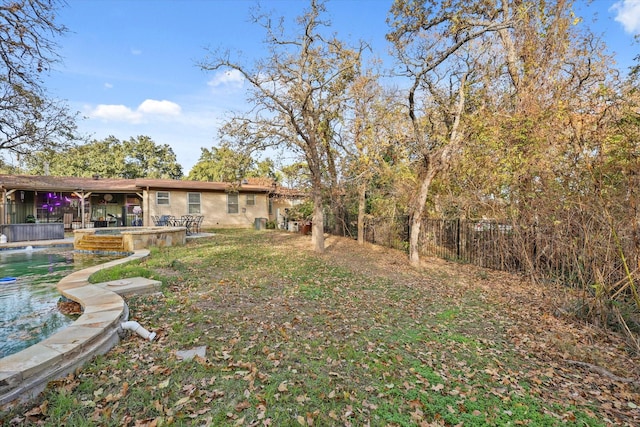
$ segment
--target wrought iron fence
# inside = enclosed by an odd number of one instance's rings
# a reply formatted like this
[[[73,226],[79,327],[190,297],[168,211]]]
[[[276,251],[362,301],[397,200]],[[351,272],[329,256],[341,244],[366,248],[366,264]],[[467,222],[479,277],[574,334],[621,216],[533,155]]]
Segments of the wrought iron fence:
[[[428,256],[433,256],[445,259],[470,263],[489,268],[510,271],[518,271],[522,263],[514,255],[514,242],[511,225],[490,221],[481,221],[454,219],[425,219],[421,225],[420,250],[421,255]],[[364,227],[364,239],[368,242],[401,250],[408,252],[409,246],[410,223],[408,215],[394,217],[366,217]],[[357,221],[346,220],[345,223],[352,225],[347,233],[342,235],[357,236]]]
[[[517,224],[504,221],[488,220],[436,219],[426,219],[422,221],[419,246],[421,256],[432,256],[492,269],[513,272],[524,272],[540,279],[582,286],[604,280],[614,284],[628,276],[619,256],[614,256],[620,252],[629,260],[634,259],[633,236],[620,234],[620,244],[606,240],[607,231],[593,226],[587,227],[564,222],[543,224]],[[408,252],[410,228],[409,218],[405,216],[392,217],[367,217],[364,226],[364,238],[368,242],[398,249]],[[357,234],[357,220],[346,220],[349,230],[343,234],[355,238]]]
[[[513,229],[511,225],[492,221],[463,220],[459,219],[448,220],[444,219],[424,219],[421,226],[420,251],[421,255],[432,256],[457,261],[465,262],[488,268],[507,271],[520,271],[521,263],[515,255]]]
[[[364,237],[365,241],[376,244],[401,250],[408,252],[409,232],[409,216],[398,216],[396,217],[370,217],[366,218],[364,228]],[[357,230],[355,235],[357,236]]]

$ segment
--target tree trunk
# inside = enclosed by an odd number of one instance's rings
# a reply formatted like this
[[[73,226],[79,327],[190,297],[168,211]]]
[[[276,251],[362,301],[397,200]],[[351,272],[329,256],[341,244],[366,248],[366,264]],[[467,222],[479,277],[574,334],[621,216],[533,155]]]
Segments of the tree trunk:
[[[436,173],[430,161],[424,173],[420,183],[420,187],[416,196],[411,217],[410,229],[409,258],[410,264],[415,267],[420,266],[419,244],[419,240],[421,229],[421,225],[424,213],[426,202],[428,196],[431,183]]]
[[[439,152],[431,152],[431,154],[425,155],[425,163],[419,190],[416,196],[414,207],[414,211],[411,219],[410,240],[409,254],[410,264],[415,267],[419,266],[420,262],[419,251],[419,240],[423,216],[426,202],[432,181],[438,172],[449,167],[451,155],[460,142],[461,136],[459,129],[462,116],[464,109],[466,97],[464,92],[466,83],[467,72],[461,77],[457,103],[453,122],[450,131],[448,144],[442,148]],[[421,136],[422,134],[417,126],[415,116],[411,113],[413,123],[416,130],[416,135]]]
[[[324,253],[324,219],[322,195],[320,189],[314,188],[313,191],[314,209],[312,227],[312,242],[313,250],[317,253]]]
[[[358,192],[359,190],[358,199],[358,205],[357,236],[357,240],[359,244],[364,245],[364,222],[366,207],[366,185],[363,183],[359,185]]]
[[[332,207],[333,221],[332,227],[333,229],[333,234],[343,236],[347,235],[346,230],[346,225],[345,218],[346,216],[344,207],[341,199],[337,198],[340,196],[335,196],[337,197],[332,198],[331,209]]]

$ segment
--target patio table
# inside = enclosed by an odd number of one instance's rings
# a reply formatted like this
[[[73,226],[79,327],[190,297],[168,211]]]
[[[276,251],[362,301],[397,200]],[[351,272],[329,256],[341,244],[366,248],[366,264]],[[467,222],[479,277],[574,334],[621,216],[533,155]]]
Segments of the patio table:
[[[187,216],[184,216],[180,218],[175,218],[168,220],[168,225],[176,227],[185,227],[187,235],[191,235],[192,233],[192,226],[194,223],[194,219]]]

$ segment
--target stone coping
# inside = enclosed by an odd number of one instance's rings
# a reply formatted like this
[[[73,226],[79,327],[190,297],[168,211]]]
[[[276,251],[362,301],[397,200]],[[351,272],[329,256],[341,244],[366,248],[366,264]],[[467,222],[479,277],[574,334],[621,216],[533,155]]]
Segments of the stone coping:
[[[73,243],[74,241],[72,237],[69,238],[53,240],[39,241],[28,241],[14,242],[0,243],[0,251],[23,250],[29,247],[36,249],[41,249],[55,247],[73,247]]]
[[[81,304],[84,312],[74,323],[48,338],[24,350],[0,359],[0,408],[8,407],[37,397],[42,391],[50,380],[63,377],[81,366],[94,356],[105,353],[119,342],[120,323],[128,319],[128,308],[119,291],[130,294],[150,287],[155,290],[159,289],[160,282],[141,278],[126,279],[100,284],[90,284],[88,280],[89,276],[99,270],[146,257],[150,254],[148,249],[134,251],[130,256],[74,272],[64,277],[57,286],[62,295]]]
[[[122,248],[124,252],[132,252],[152,246],[162,247],[175,246],[180,246],[186,244],[186,227],[165,227],[156,226],[152,227],[121,227],[90,229],[80,229],[74,230],[74,248],[85,250],[93,250],[90,243],[88,247],[82,244],[84,240],[85,236],[103,236],[118,235],[122,237]],[[99,250],[99,245],[94,249]]]
[[[78,229],[74,230],[74,233],[96,234],[100,235],[101,234],[121,234],[125,233],[134,234],[144,234],[150,232],[157,232],[168,231],[183,230],[187,227],[181,226],[127,226],[125,227],[110,227],[92,228]]]

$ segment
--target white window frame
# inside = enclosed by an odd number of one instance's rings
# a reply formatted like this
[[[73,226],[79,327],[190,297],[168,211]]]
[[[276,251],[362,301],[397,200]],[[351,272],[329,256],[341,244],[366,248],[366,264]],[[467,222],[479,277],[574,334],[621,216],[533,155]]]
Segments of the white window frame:
[[[235,192],[233,193],[227,193],[227,213],[230,214],[238,214],[239,212],[239,193]],[[232,203],[232,198],[234,198],[235,196],[235,203]],[[232,211],[232,207],[235,207],[235,212]]]
[[[189,192],[187,194],[187,213],[190,214],[200,214],[201,212],[201,199],[202,201],[201,193]],[[193,202],[191,199],[192,196],[197,196],[197,202]]]
[[[170,205],[170,192],[166,191],[157,191],[156,194],[156,205],[161,205],[165,206],[166,205]],[[166,194],[166,197],[163,196]]]
[[[256,199],[255,194],[246,194],[246,206],[255,206],[256,202]]]

